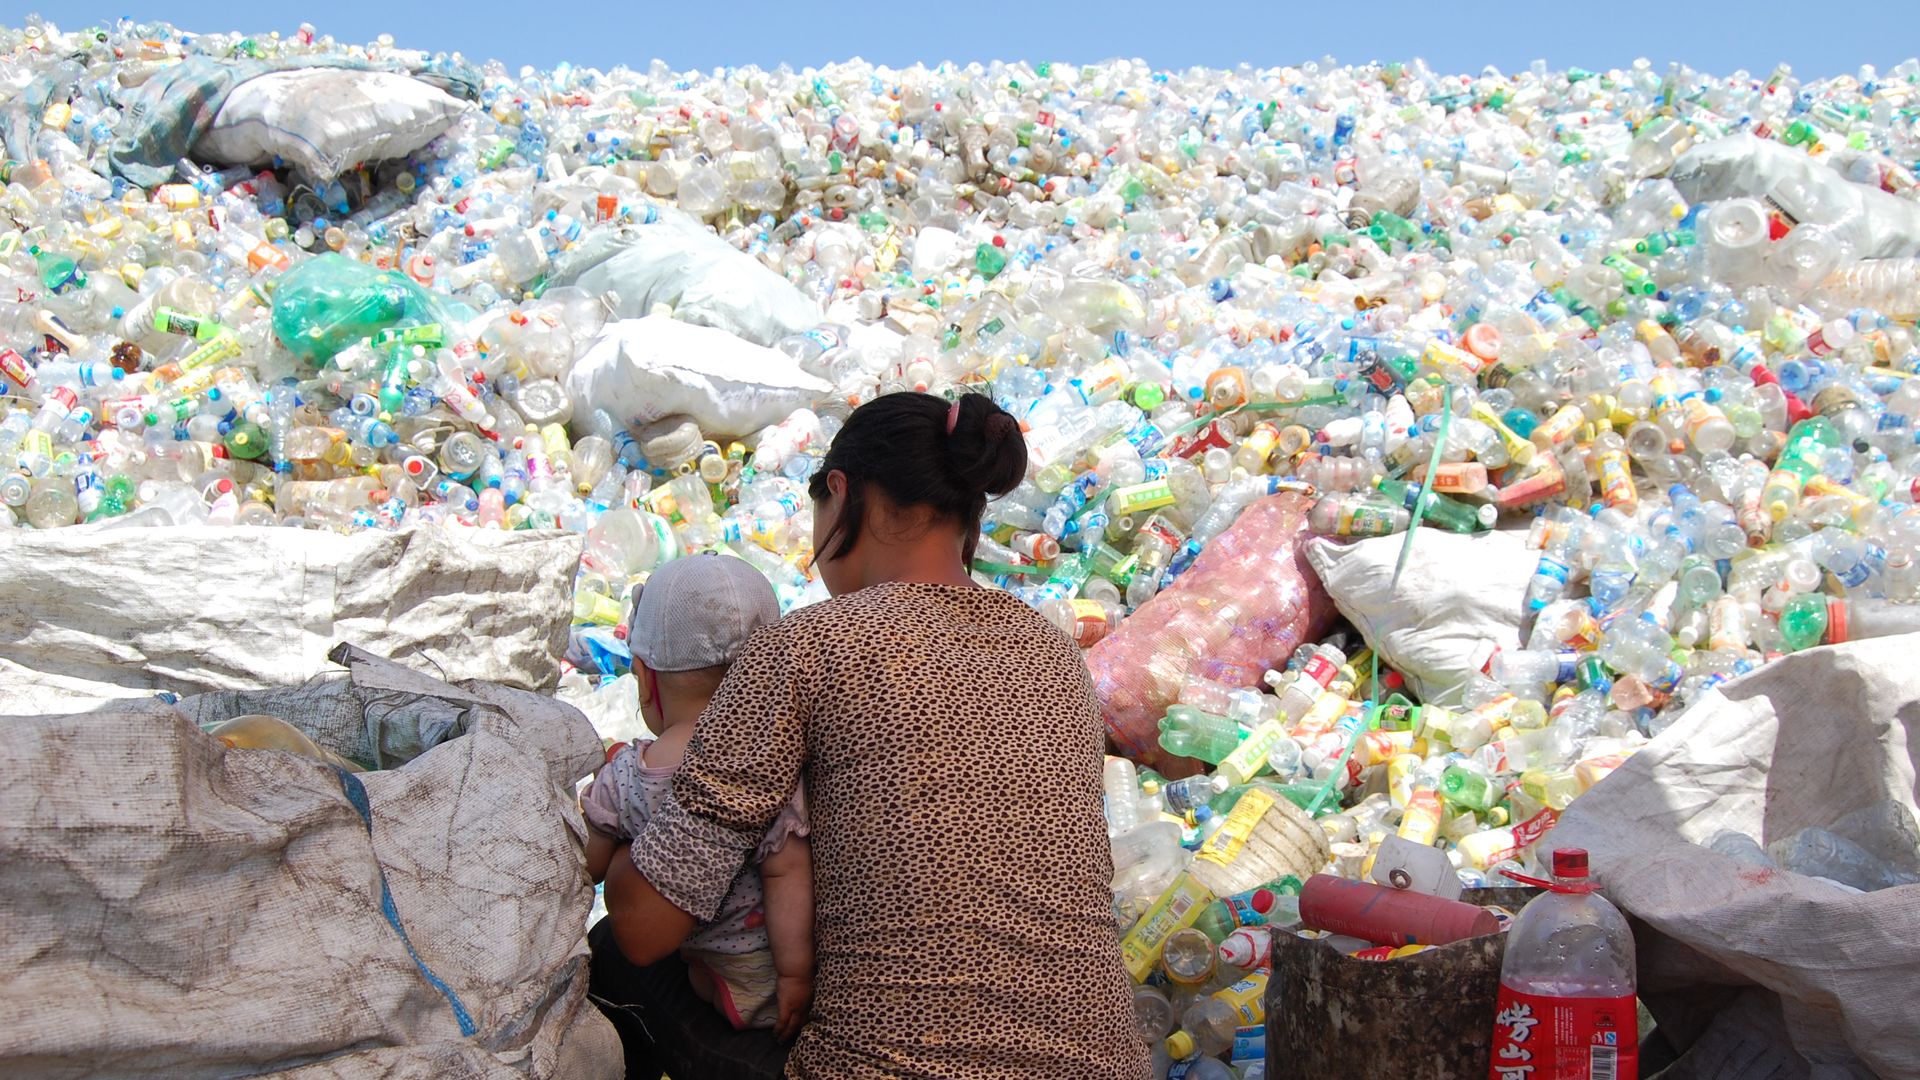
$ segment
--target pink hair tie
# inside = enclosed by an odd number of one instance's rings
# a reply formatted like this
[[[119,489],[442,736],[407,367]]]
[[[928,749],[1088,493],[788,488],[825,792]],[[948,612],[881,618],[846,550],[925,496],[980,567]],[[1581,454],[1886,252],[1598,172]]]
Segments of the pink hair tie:
[[[945,428],[946,433],[949,437],[954,433],[960,412],[961,400],[955,400],[951,405],[947,416]]]

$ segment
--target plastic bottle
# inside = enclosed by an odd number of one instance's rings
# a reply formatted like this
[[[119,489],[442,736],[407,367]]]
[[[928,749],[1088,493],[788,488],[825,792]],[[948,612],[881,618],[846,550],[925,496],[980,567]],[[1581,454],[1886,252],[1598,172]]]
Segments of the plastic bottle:
[[[1199,1054],[1209,1056],[1223,1053],[1232,1048],[1235,1033],[1240,1027],[1263,1024],[1265,1016],[1265,995],[1268,977],[1264,972],[1254,974],[1196,1003],[1181,1016],[1181,1028],[1167,1039],[1167,1052],[1178,1061]]]
[[[1623,915],[1598,892],[1588,875],[1587,854],[1583,849],[1555,849],[1551,889],[1527,903],[1509,928],[1496,1010],[1492,1063],[1495,1077],[1503,1066],[1531,1063],[1537,1075],[1628,1080],[1638,1077],[1638,1030],[1634,940]]]

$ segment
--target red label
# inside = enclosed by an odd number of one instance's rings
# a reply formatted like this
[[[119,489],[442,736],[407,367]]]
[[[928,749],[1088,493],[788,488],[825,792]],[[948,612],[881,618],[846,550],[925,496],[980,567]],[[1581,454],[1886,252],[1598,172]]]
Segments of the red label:
[[[1513,828],[1516,848],[1525,848],[1533,845],[1549,830],[1553,827],[1557,820],[1557,812],[1547,807],[1524,822]]]
[[[1638,1080],[1637,1046],[1638,1038],[1636,1001],[1633,995],[1611,998],[1563,998],[1522,993],[1502,983],[1498,999],[1489,1080]]]

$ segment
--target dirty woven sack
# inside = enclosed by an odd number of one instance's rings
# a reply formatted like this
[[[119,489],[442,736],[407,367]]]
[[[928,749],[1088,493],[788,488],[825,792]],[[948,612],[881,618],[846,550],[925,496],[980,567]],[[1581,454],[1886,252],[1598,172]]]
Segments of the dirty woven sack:
[[[533,694],[477,684],[461,689],[349,650],[355,684],[374,693],[422,691],[465,711],[465,734],[392,771],[353,775],[288,752],[231,749],[198,731],[181,712],[153,702],[117,704],[85,715],[7,717],[0,767],[12,780],[0,794],[0,919],[9,929],[0,945],[0,1074],[43,1077],[166,1076],[613,1078],[622,1070],[613,1031],[587,999],[587,955],[582,930],[592,895],[580,856],[582,829],[571,785],[599,759],[599,742],[578,712]]]
[[[182,694],[291,685],[330,670],[327,650],[344,636],[380,654],[453,680],[478,677],[537,691],[555,686],[572,616],[570,592],[583,541],[572,533],[423,529],[343,535],[321,531],[197,526],[122,529],[81,526],[53,532],[0,532],[0,557],[12,569],[0,579],[0,713],[80,711],[111,700],[167,691]]]
[[[1737,861],[1706,846],[1722,831],[1739,832],[1765,846],[1809,827],[1827,827],[1889,799],[1912,811],[1916,766],[1920,764],[1920,674],[1911,662],[1920,634],[1870,640],[1796,653],[1711,691],[1681,719],[1572,805],[1541,847],[1586,847],[1609,898],[1655,933],[1640,935],[1641,995],[1683,1054],[1675,1078],[1920,1077],[1920,1033],[1912,990],[1920,984],[1920,885],[1855,894],[1809,877]],[[1743,1062],[1732,1073],[1714,1063]]]

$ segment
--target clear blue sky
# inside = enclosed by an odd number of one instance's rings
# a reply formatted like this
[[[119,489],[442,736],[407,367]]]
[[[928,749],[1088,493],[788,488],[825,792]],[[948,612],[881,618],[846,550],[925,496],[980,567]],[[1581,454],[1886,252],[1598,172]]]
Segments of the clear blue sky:
[[[1911,0],[1665,0],[1551,0],[1533,3],[1382,0],[1080,0],[1074,3],[944,0],[879,4],[856,0],[774,3],[757,0],[565,0],[501,3],[490,0],[252,0],[241,4],[200,0],[0,0],[0,19],[14,25],[36,9],[70,29],[119,17],[160,18],[192,30],[292,31],[303,20],[340,39],[361,42],[388,31],[404,46],[545,67],[564,59],[583,66],[644,65],[656,56],[681,69],[786,62],[797,68],[857,55],[882,64],[1013,59],[1091,62],[1116,56],[1139,57],[1161,67],[1288,64],[1331,55],[1346,63],[1423,57],[1439,71],[1475,72],[1489,63],[1513,71],[1540,57],[1556,67],[1622,67],[1640,55],[1724,75],[1742,67],[1762,76],[1783,59],[1803,76],[1839,74],[1871,62],[1884,70],[1920,49],[1920,13]]]

